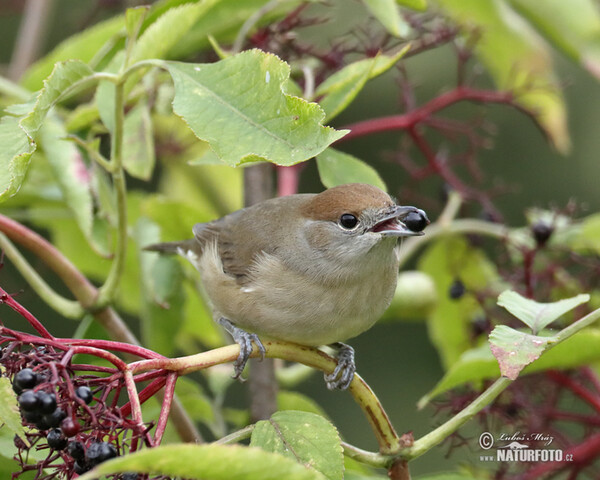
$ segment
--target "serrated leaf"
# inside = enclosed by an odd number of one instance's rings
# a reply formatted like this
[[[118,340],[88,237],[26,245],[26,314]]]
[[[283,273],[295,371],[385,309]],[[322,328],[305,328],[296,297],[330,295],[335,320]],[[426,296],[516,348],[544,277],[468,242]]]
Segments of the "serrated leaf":
[[[568,369],[591,364],[600,361],[600,330],[588,328],[545,351],[539,359],[525,368],[521,375],[534,373],[550,369]],[[493,355],[488,343],[478,347],[464,352],[459,359],[446,373],[434,389],[419,401],[419,408],[423,407],[433,398],[453,388],[469,383],[476,383],[484,380],[498,378],[500,372],[497,360]]]
[[[3,117],[0,123],[0,202],[15,194],[20,187],[28,168],[31,155],[37,147],[35,141],[38,133],[48,112],[66,93],[74,91],[78,85],[83,85],[93,72],[83,63],[79,61],[67,61],[56,65],[52,73],[44,82],[44,86],[37,96],[34,102],[26,104],[29,111],[17,124],[11,117]]]
[[[198,20],[203,15],[220,0],[206,0],[200,3],[188,3],[171,8],[164,13],[145,30],[136,43],[131,54],[130,64],[143,60],[153,58],[164,58],[168,54],[169,50],[184,38],[188,31]]]
[[[390,34],[397,37],[406,37],[410,32],[410,27],[400,14],[396,0],[362,0],[375,18],[377,18]]]
[[[396,0],[399,5],[418,11],[425,11],[427,8],[427,1],[425,0]]]
[[[270,452],[276,452],[324,474],[330,480],[341,480],[343,476],[343,454],[338,433],[334,426],[324,418],[313,413],[294,411],[283,411],[275,413],[269,420],[257,422],[252,434],[250,445],[259,447]]]
[[[126,171],[134,177],[144,180],[149,180],[153,173],[155,162],[155,153],[153,133],[149,107],[146,101],[140,100],[125,116],[123,128],[123,165]]]
[[[377,55],[376,57],[360,60],[348,65],[339,71],[333,74],[318,87],[315,93],[315,97],[322,97],[319,103],[326,113],[325,121],[328,122],[346,108],[354,99],[362,89],[368,80],[376,77],[384,73],[399,61],[406,53],[410,47],[406,46],[395,55],[391,56],[385,55]]]
[[[42,88],[37,97],[35,105],[31,113],[21,120],[20,125],[33,140],[36,136],[49,110],[58,102],[67,95],[76,91],[78,87],[86,85],[86,81],[93,75],[93,71],[84,63],[78,60],[69,60],[55,65],[54,69],[48,78],[44,80]]]
[[[17,193],[25,177],[30,161],[31,156],[35,149],[35,145],[19,126],[17,119],[5,115],[0,121],[0,202],[3,202]]]
[[[324,476],[315,470],[306,468],[281,455],[254,448],[235,445],[205,445],[174,444],[144,450],[105,462],[89,472],[79,477],[79,480],[92,480],[101,475],[131,471],[156,474],[193,479],[212,480],[279,480],[284,478],[288,480],[325,480]]]
[[[539,31],[550,42],[557,48],[572,59],[578,62],[594,76],[600,79],[600,14],[597,3],[592,0],[571,0],[567,2],[560,0],[546,0],[542,2],[535,0],[510,0],[510,4]]]
[[[184,119],[199,138],[209,142],[211,147],[226,164],[233,166],[252,161],[265,160],[282,165],[292,165],[317,155],[329,145],[343,136],[347,131],[336,131],[321,124],[325,114],[318,105],[284,94],[282,87],[288,78],[290,71],[289,66],[274,55],[257,50],[250,50],[212,64],[187,64],[168,62],[167,66],[175,82],[174,111]]]
[[[248,18],[260,11],[264,13],[256,24],[257,27],[274,24],[276,20],[284,17],[297,6],[302,3],[302,0],[286,0],[281,2],[273,8],[262,9],[270,0],[221,0],[214,5],[207,14],[200,17],[196,23],[188,32],[185,38],[172,48],[172,58],[189,58],[196,55],[198,51],[209,47],[208,35],[212,36],[222,44],[232,44],[238,34],[241,27]],[[271,2],[270,7],[274,7]]]
[[[498,362],[501,374],[506,377],[512,380],[516,379],[523,368],[538,359],[539,357],[548,346],[555,341],[552,337],[542,337],[521,332],[504,325],[495,326],[489,337],[491,351]]]
[[[27,444],[26,438],[20,415],[16,396],[12,388],[12,385],[10,381],[5,375],[4,368],[2,368],[2,374],[0,378],[0,428],[4,427],[8,429],[12,432],[17,435]]]
[[[329,147],[317,156],[317,165],[321,181],[325,187],[330,188],[334,186],[350,183],[365,183],[373,185],[387,192],[387,187],[375,169],[361,160],[349,154],[334,149]]]
[[[567,126],[565,106],[561,87],[554,73],[550,50],[535,31],[504,2],[498,1],[464,0],[434,0],[452,19],[464,29],[467,37],[477,36],[474,51],[489,72],[498,88],[515,92],[516,102],[531,113],[559,151],[565,153],[570,149],[570,141]]]
[[[540,303],[522,296],[516,292],[507,290],[500,294],[497,301],[498,305],[503,307],[520,320],[531,328],[534,334],[540,331],[564,314],[583,303],[588,302],[590,297],[586,294],[581,294],[571,298],[565,299],[550,303]]]
[[[55,65],[59,62],[72,59],[78,59],[83,62],[89,62],[103,45],[109,42],[111,38],[123,31],[125,23],[123,14],[116,17],[100,22],[68,38],[62,42],[48,54],[33,64],[22,77],[21,84],[32,91],[42,88],[43,80],[50,75]]]

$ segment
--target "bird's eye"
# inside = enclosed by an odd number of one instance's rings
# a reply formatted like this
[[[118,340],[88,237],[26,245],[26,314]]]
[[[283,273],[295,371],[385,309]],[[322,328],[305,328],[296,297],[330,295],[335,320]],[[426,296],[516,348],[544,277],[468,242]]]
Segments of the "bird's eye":
[[[344,213],[346,214],[342,214],[339,220],[340,225],[345,229],[352,229],[357,225],[358,221],[358,219],[352,214]]]

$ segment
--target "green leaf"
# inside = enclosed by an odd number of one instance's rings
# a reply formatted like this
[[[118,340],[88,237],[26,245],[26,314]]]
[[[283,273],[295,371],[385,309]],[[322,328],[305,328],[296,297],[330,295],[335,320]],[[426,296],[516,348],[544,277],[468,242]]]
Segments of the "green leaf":
[[[175,86],[174,111],[184,119],[199,138],[209,142],[212,148],[225,163],[233,166],[252,161],[265,160],[282,165],[292,165],[317,155],[329,145],[343,136],[347,131],[336,131],[321,124],[325,114],[318,105],[284,94],[282,86],[289,77],[290,70],[288,65],[275,56],[258,50],[250,50],[212,64],[188,64],[168,62],[167,66],[174,80]]]
[[[147,102],[142,100],[137,103],[127,114],[125,117],[123,129],[123,165],[127,172],[134,177],[144,180],[149,180],[153,173],[155,162],[155,152],[150,111]]]
[[[13,390],[10,380],[6,377],[4,368],[2,367],[2,374],[0,377],[0,423],[3,427],[8,429],[12,432],[17,435],[27,444],[27,441],[22,423],[16,396]]]
[[[94,219],[93,214],[93,201],[90,186],[91,180],[90,175],[78,149],[70,142],[63,139],[67,133],[62,124],[52,118],[45,122],[40,131],[40,141],[43,147],[45,156],[51,166],[55,179],[62,193],[64,201],[73,215],[80,229],[92,247],[101,254],[106,256],[109,252],[106,237],[104,242],[93,236]]]
[[[525,367],[522,374],[529,374],[550,369],[568,369],[591,364],[600,361],[600,329],[586,329],[545,351],[541,357],[533,363]],[[432,398],[453,388],[469,383],[476,383],[484,380],[498,378],[500,374],[498,363],[491,351],[490,347],[487,343],[475,348],[464,352],[459,359],[446,373],[434,389],[419,401],[419,408],[425,406]]]
[[[114,473],[131,471],[194,479],[211,480],[279,480],[283,478],[287,480],[325,480],[324,476],[315,470],[309,469],[281,455],[264,451],[258,448],[252,448],[235,445],[220,445],[216,444],[206,445],[173,444],[144,450],[108,461],[101,464],[91,471],[79,477],[79,480],[91,480],[103,475]]]
[[[250,445],[259,447],[270,452],[276,452],[320,472],[330,480],[341,480],[343,476],[343,454],[338,433],[334,426],[324,418],[313,413],[294,411],[283,411],[275,413],[269,420],[257,422],[252,434]]]
[[[39,90],[43,85],[42,81],[50,75],[55,65],[59,62],[73,59],[77,59],[83,62],[89,62],[103,46],[110,42],[111,38],[116,36],[123,31],[125,23],[124,16],[122,15],[98,23],[92,26],[87,28],[80,33],[72,36],[62,42],[47,55],[32,65],[23,76],[21,84],[32,91]]]
[[[212,6],[209,12],[199,18],[195,25],[190,29],[185,37],[172,50],[172,58],[188,58],[197,55],[198,51],[209,48],[208,35],[212,36],[222,44],[232,44],[244,22],[258,11],[267,4],[270,0],[221,0]],[[259,20],[257,27],[272,24],[278,19],[282,18],[303,2],[300,0],[287,0],[279,2],[278,6],[267,11]]]
[[[143,22],[149,11],[150,7],[148,6],[137,6],[139,7],[128,8],[125,13],[125,24],[128,36],[128,41],[132,41],[136,39],[138,35]]]
[[[148,219],[141,217],[136,224],[134,231],[134,238],[138,247],[140,267],[140,276],[139,281],[141,285],[142,299],[141,315],[142,319],[142,333],[144,344],[153,350],[168,356],[174,352],[176,330],[173,326],[179,324],[183,314],[184,297],[182,284],[183,278],[181,267],[176,258],[142,250],[145,245],[161,241],[159,227]]]
[[[500,372],[498,364],[491,352],[489,344],[485,343],[479,347],[465,351],[460,357],[447,371],[443,377],[432,390],[420,399],[417,405],[419,409],[424,408],[429,402],[433,398],[451,389],[467,383],[476,382],[490,378],[496,378],[500,376]]]
[[[559,151],[565,153],[569,150],[570,146],[562,88],[555,76],[550,52],[546,45],[531,27],[502,1],[460,0],[434,0],[452,19],[464,29],[466,36],[476,35],[475,53],[487,69],[499,89],[516,92],[516,102],[531,113]]]
[[[502,375],[512,380],[516,379],[523,368],[538,359],[541,354],[554,340],[550,337],[542,337],[521,332],[504,325],[495,326],[489,337],[490,341],[491,350],[499,365],[500,369]]]
[[[203,15],[214,5],[220,0],[206,0],[200,3],[188,3],[174,7],[168,10],[149,26],[140,37],[136,43],[131,53],[130,64],[143,60],[153,58],[165,58],[173,46],[174,46],[183,39],[189,30],[198,20]]]
[[[386,29],[391,35],[398,37],[406,37],[410,32],[410,27],[406,21],[401,16],[396,0],[363,0],[364,3],[373,15]]]
[[[376,77],[384,73],[397,63],[406,53],[411,46],[406,46],[393,56],[385,55],[377,55],[376,57],[360,60],[348,65],[325,80],[317,89],[315,93],[315,97],[322,97],[319,103],[326,113],[325,121],[328,122],[346,108],[354,99],[362,89],[368,80]]]
[[[317,165],[321,181],[325,187],[330,188],[334,186],[349,183],[365,183],[373,185],[385,191],[387,187],[375,169],[361,160],[349,154],[341,152],[329,147],[317,156]]]
[[[21,120],[20,125],[33,140],[36,136],[49,110],[62,99],[78,90],[80,88],[88,85],[93,72],[86,64],[78,60],[70,60],[56,64],[52,72],[48,78],[44,80],[44,84],[37,97],[34,108],[26,117]]]
[[[207,424],[214,421],[215,417],[213,406],[210,399],[199,384],[184,376],[177,378],[176,390],[176,394],[181,402],[185,410],[194,421],[201,421]]]
[[[52,73],[44,82],[44,86],[37,96],[33,104],[22,105],[13,107],[27,107],[27,113],[18,124],[10,117],[4,117],[0,123],[0,186],[0,201],[4,200],[17,192],[20,187],[28,168],[31,155],[37,147],[35,142],[38,133],[48,112],[54,105],[68,94],[76,90],[80,86],[85,86],[93,72],[83,63],[79,61],[69,61],[56,65]]]
[[[421,320],[427,317],[433,310],[436,306],[439,300],[434,281],[428,274],[417,270],[411,271],[401,271],[398,276],[397,286],[390,306],[384,314],[383,319],[392,320]]]
[[[495,266],[480,249],[474,248],[465,238],[457,236],[448,236],[433,243],[425,252],[419,262],[418,269],[429,275],[434,281],[438,295],[437,305],[427,320],[429,335],[441,358],[442,363],[447,370],[459,358],[462,353],[471,347],[471,323],[476,316],[481,314],[481,307],[477,299],[470,292],[476,292],[482,288],[498,288],[500,280]],[[466,292],[460,299],[452,299],[448,293],[451,285],[457,278],[466,286]]]
[[[534,334],[540,331],[564,314],[583,303],[588,302],[590,298],[588,294],[581,294],[571,298],[565,299],[550,303],[540,303],[522,296],[516,292],[507,290],[501,293],[498,299],[497,303],[508,310],[512,314],[531,328]]]
[[[600,15],[597,2],[590,0],[571,0],[567,2],[560,0],[546,0],[542,2],[535,0],[510,0],[510,4],[540,32],[551,43],[572,59],[578,62],[593,75],[600,79]]]
[[[399,5],[418,11],[425,11],[427,8],[427,1],[425,0],[396,0]]]
[[[29,165],[31,156],[35,149],[35,145],[19,126],[17,119],[5,115],[0,121],[0,203],[16,194],[19,190],[24,179]]]

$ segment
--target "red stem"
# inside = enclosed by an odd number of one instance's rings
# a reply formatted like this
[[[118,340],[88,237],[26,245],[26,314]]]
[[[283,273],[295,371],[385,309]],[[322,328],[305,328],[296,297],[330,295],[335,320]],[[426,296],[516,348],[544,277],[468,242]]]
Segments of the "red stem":
[[[80,302],[85,309],[94,303],[97,294],[97,290],[79,270],[68,260],[64,257],[60,251],[42,237],[19,223],[5,216],[0,214],[0,229],[7,237],[23,246],[33,252],[53,270],[58,273],[60,277],[70,290]]]
[[[589,391],[579,383],[575,381],[564,373],[554,370],[550,370],[545,373],[553,380],[569,389],[575,394],[588,403],[600,414],[600,396]]]
[[[178,377],[177,373],[173,372],[167,376],[163,401],[154,437],[154,444],[157,445],[161,444],[162,437],[166,428],[173,399],[176,383]]]
[[[94,339],[80,339],[62,338],[57,340],[64,343],[65,345],[82,346],[89,346],[102,349],[117,351],[134,355],[139,357],[148,359],[151,358],[166,358],[166,357],[146,348],[136,345],[113,341]]]
[[[0,303],[3,303],[7,305],[11,308],[17,313],[27,320],[32,327],[44,338],[53,340],[54,338],[38,320],[24,307],[19,303],[12,298],[5,290],[0,287]]]
[[[138,394],[140,404],[142,404],[160,390],[165,384],[167,379],[166,375],[158,378],[152,382]],[[121,414],[125,417],[129,416],[131,412],[131,403],[129,402],[121,407]]]
[[[514,105],[514,96],[512,92],[500,92],[475,89],[463,86],[459,86],[454,89],[439,96],[434,98],[424,105],[404,114],[395,115],[362,121],[343,127],[351,130],[348,134],[341,138],[338,142],[346,141],[358,137],[386,131],[403,130],[409,129],[422,122],[434,113],[460,101],[469,101],[481,103],[500,103]]]
[[[286,196],[298,193],[300,174],[305,164],[302,163],[287,167],[279,166],[277,167],[278,185],[278,196]]]
[[[582,442],[565,450],[563,454],[563,459],[569,458],[573,461],[567,461],[544,463],[540,463],[525,473],[523,480],[546,478],[546,474],[558,470],[567,468],[579,470],[595,459],[600,453],[600,433],[587,438]]]

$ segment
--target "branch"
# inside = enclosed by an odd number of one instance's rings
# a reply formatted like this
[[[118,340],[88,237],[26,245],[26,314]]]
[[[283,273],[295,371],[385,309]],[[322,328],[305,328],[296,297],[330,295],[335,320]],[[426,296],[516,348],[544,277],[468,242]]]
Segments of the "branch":
[[[422,122],[435,113],[446,108],[451,105],[463,101],[469,101],[479,103],[497,103],[517,106],[514,102],[514,94],[510,92],[501,92],[481,90],[460,86],[435,98],[422,106],[404,114],[377,118],[363,121],[342,127],[351,130],[348,134],[338,140],[338,143],[362,136],[388,131],[407,130]]]

